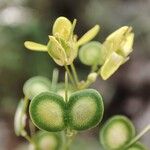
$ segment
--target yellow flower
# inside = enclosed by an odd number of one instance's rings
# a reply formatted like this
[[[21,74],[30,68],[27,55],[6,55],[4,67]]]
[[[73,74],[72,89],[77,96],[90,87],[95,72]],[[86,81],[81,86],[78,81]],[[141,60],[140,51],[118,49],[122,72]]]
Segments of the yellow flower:
[[[127,26],[124,26],[114,32],[108,36],[103,44],[105,51],[106,51],[104,56],[104,61],[102,66],[100,72],[101,77],[105,80],[109,78],[119,67],[129,59],[128,55],[133,51],[133,49],[134,33],[132,32],[132,28]]]
[[[77,56],[78,51],[78,47],[88,42],[94,38],[97,34],[99,32],[99,28],[101,28],[97,25],[95,26],[90,30],[86,33],[77,41],[77,36],[73,34],[76,23],[76,19],[75,18],[72,24],[71,21],[64,17],[58,17],[54,23],[52,31],[53,35],[51,36],[49,36],[49,40],[47,45],[45,45],[37,43],[31,41],[27,41],[24,43],[25,47],[31,50],[36,51],[48,52],[48,53],[58,65],[63,66],[72,64],[72,63]]]

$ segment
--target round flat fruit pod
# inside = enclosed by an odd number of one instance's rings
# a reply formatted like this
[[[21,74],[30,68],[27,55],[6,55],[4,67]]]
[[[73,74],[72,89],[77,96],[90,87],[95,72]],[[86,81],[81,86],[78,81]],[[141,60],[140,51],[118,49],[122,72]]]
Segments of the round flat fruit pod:
[[[35,142],[37,147],[36,150],[60,150],[62,146],[62,135],[57,133],[52,133],[44,131],[39,131],[34,137],[34,142]]]
[[[118,150],[123,149],[123,148],[135,135],[135,129],[131,121],[126,117],[121,115],[118,115],[113,117],[108,120],[100,131],[100,139],[101,143],[104,148],[104,149],[108,150]]]
[[[128,150],[147,150],[146,147],[142,144],[138,142],[137,143],[132,145],[132,146],[127,149]]]
[[[23,131],[26,123],[25,121],[26,119],[26,115],[24,111],[24,100],[23,99],[19,102],[15,115],[14,122],[14,126],[15,134],[18,136],[20,136],[22,131]]]
[[[62,97],[54,93],[50,92],[44,92],[36,96],[32,99],[30,104],[29,109],[30,116],[34,124],[39,128],[46,131],[53,132],[60,131],[64,129],[66,125],[65,124],[65,119],[66,115],[65,113],[66,105]]]
[[[79,51],[79,57],[82,63],[86,65],[90,65],[88,66],[99,64],[101,57],[102,53],[101,55],[102,45],[101,43],[96,41],[91,41],[93,42],[90,42],[82,46]]]
[[[50,91],[51,85],[51,83],[49,79],[45,77],[40,76],[36,76],[34,77],[33,77],[26,81],[23,87],[23,89],[24,95],[30,99],[31,99],[35,96],[42,92],[45,92]]]
[[[69,99],[68,106],[67,104],[68,110],[68,123],[71,129],[78,130],[85,130],[94,127],[102,120],[104,109],[104,107],[101,95],[96,90],[92,89],[88,89],[80,91],[79,91],[72,94]]]

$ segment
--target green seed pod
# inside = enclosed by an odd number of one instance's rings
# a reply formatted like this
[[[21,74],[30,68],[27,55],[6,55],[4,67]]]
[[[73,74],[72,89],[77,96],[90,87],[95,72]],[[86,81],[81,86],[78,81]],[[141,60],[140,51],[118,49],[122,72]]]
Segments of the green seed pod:
[[[138,142],[139,143],[134,144],[130,147],[126,150],[147,150],[145,146],[142,144]]]
[[[14,122],[14,127],[15,133],[18,137],[19,135],[20,137],[22,130],[23,132],[26,122],[25,123],[26,115],[24,112],[24,100],[21,100],[18,105],[15,115]]]
[[[58,18],[57,18],[53,26],[53,31],[52,31],[54,36],[56,36],[56,35],[61,38],[65,40],[68,40],[69,37],[71,32],[72,27],[72,23],[69,21],[71,20],[69,20],[65,17],[60,17]]]
[[[101,63],[103,63],[104,62],[103,57],[102,45],[101,43],[96,41],[91,41],[93,42],[90,42],[81,47],[79,53],[79,57],[82,63],[86,65],[95,65]]]
[[[66,124],[65,121],[65,114],[64,110],[66,109],[66,105],[62,97],[54,93],[50,92],[44,92],[38,95],[33,98],[30,104],[29,110],[30,114],[30,116],[33,122],[37,127],[46,131],[53,132],[60,131],[64,129],[65,129]]]
[[[113,117],[108,120],[100,132],[100,139],[101,143],[104,148],[104,149],[108,150],[122,150],[125,145],[135,136],[135,129],[131,121],[127,118],[123,116],[119,115]]]
[[[101,96],[96,90],[92,89],[87,89],[85,90],[79,91],[72,94],[69,99],[68,106],[67,104],[68,110],[68,123],[71,129],[78,130],[85,130],[94,127],[102,120],[104,109],[102,98]]]
[[[36,76],[34,77],[33,77],[26,81],[23,87],[23,89],[24,95],[30,99],[31,99],[35,96],[42,92],[50,91],[51,85],[51,83],[49,79],[41,76]]]
[[[47,132],[43,131],[39,131],[34,137],[34,142],[35,142],[37,147],[36,150],[60,150],[62,146],[62,136],[60,134]]]

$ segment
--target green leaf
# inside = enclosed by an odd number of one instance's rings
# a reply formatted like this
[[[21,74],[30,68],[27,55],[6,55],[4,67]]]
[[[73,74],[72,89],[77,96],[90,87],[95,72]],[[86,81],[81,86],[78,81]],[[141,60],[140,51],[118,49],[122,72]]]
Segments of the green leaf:
[[[77,41],[77,45],[80,46],[88,42],[94,38],[98,33],[100,29],[100,26],[99,25],[95,25],[94,27],[87,32]]]
[[[27,49],[35,51],[47,52],[47,46],[45,45],[34,42],[30,41],[26,41],[24,44]]]
[[[65,17],[60,17],[58,18],[57,18],[53,26],[53,30],[52,31],[54,36],[56,36],[65,40],[68,40],[69,37],[71,32],[72,27],[72,23],[69,21],[71,20],[69,20]]]
[[[105,123],[103,127],[100,131],[100,140],[102,145],[104,149],[108,150],[123,150],[123,149],[126,145],[126,144],[130,142],[131,140],[135,135],[135,130],[134,126],[130,120],[126,117],[121,115],[118,115],[111,118]]]

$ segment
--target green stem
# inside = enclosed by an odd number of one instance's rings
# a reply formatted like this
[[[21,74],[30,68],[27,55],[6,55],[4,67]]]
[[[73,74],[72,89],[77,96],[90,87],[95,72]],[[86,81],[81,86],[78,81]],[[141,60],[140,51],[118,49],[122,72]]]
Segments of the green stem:
[[[76,85],[74,81],[73,77],[67,65],[64,66],[67,72],[71,82],[72,83],[75,88],[76,86]]]
[[[79,80],[75,67],[73,63],[72,62],[71,67],[75,81],[78,86]]]
[[[66,71],[65,74],[65,100],[67,104],[68,98],[68,75]]]
[[[136,136],[125,146],[125,149],[129,147],[136,142],[146,133],[150,130],[150,124],[148,125]]]
[[[58,81],[59,72],[58,69],[54,69],[53,71],[52,80],[51,90],[54,91],[56,90],[56,86]]]

